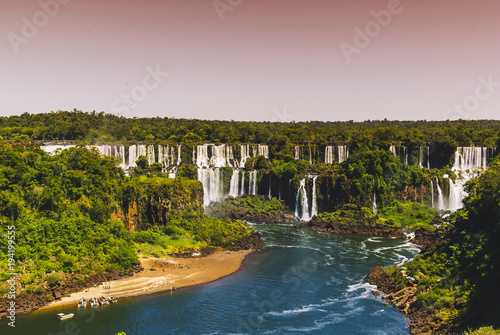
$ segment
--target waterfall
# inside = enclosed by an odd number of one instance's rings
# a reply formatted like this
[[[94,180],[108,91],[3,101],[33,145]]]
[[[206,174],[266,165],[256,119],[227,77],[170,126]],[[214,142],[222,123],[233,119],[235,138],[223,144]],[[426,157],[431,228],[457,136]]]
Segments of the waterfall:
[[[250,158],[250,146],[248,145],[241,145],[241,155],[240,164],[240,168],[244,168],[247,159]]]
[[[158,162],[162,164],[163,168],[163,172],[175,173],[177,166],[179,166],[181,161],[181,145],[175,146],[168,146],[170,145],[165,146],[159,145],[158,148]]]
[[[273,175],[269,174],[269,184],[268,199],[271,200],[272,198],[271,190],[272,184],[272,176]]]
[[[332,146],[326,146],[325,151],[325,163],[328,164],[333,164],[333,159],[334,147]]]
[[[240,194],[245,194],[245,174],[244,170],[241,174],[241,183]]]
[[[253,147],[254,157],[259,156],[264,156],[265,158],[269,158],[269,154],[268,147],[269,146],[265,145],[258,144]]]
[[[311,214],[311,218],[318,214],[317,209],[316,189],[316,182],[317,176],[315,176],[313,177],[312,196],[312,205]]]
[[[229,196],[231,196],[236,197],[240,195],[239,190],[239,170],[237,169],[233,169],[233,173],[230,181],[230,185]]]
[[[436,176],[436,184],[438,195],[438,199],[436,207],[436,209],[440,210],[445,209],[444,203],[444,199],[443,196],[442,191],[439,184],[439,180]]]
[[[309,146],[309,163],[312,164],[312,148],[313,147]]]
[[[376,201],[375,183],[375,180],[373,180],[373,202],[372,209],[375,215],[379,214],[378,213],[378,207]]]
[[[398,155],[397,155],[395,146],[391,145],[389,149],[394,155],[394,156],[398,157]]]
[[[425,168],[429,169],[430,168],[429,159],[429,147],[421,147],[423,146],[419,147],[419,162],[418,166],[421,168]],[[424,160],[426,162],[424,167]]]
[[[338,162],[341,163],[345,161],[348,158],[349,154],[347,146],[339,146],[337,147],[338,153]]]
[[[448,198],[449,210],[454,211],[462,207],[462,202],[465,196],[467,195],[464,189],[466,182],[476,177],[483,172],[487,168],[489,159],[488,147],[458,147],[455,153],[454,162],[452,170],[458,175],[454,183],[450,178],[450,192]]]
[[[198,168],[216,167],[216,168],[220,167],[224,167],[228,166],[226,156],[226,152],[225,145],[218,146],[211,144],[204,144],[202,145],[198,145],[196,151],[196,164]],[[208,153],[210,147],[211,151],[210,157]]]
[[[143,156],[148,157],[147,151],[146,145],[132,145],[130,146],[129,147],[129,162],[128,167],[131,168],[136,166],[136,162],[139,157],[139,156]],[[148,158],[148,162],[149,162],[149,158]]]
[[[154,146],[152,145],[148,145],[147,148],[147,154],[148,164],[150,165],[154,163],[155,163],[155,153]]]
[[[69,149],[70,148],[75,147],[75,145],[51,145],[53,144],[49,145],[40,146],[40,149],[44,151],[48,154],[51,155],[55,154],[59,151],[61,151],[65,149]]]
[[[294,149],[294,158],[297,160],[301,159],[300,158],[300,146],[295,146]]]
[[[218,168],[213,168],[209,169],[205,168],[199,168],[197,171],[198,176],[198,180],[202,181],[204,193],[204,207],[208,206],[212,202],[216,202],[221,201],[224,197],[222,184],[223,176],[222,170]]]
[[[257,171],[255,170],[249,172],[249,194],[252,195],[256,195],[257,193]]]
[[[455,157],[453,169],[455,171],[464,171],[475,168],[481,168],[486,169],[488,162],[488,148],[484,147],[458,147],[455,153]]]
[[[337,157],[337,162],[340,163],[344,162],[348,157],[349,155],[348,147],[346,146],[338,146],[336,147]],[[328,164],[333,164],[334,158],[334,153],[335,147],[333,146],[326,146],[325,151],[325,163]]]
[[[309,211],[308,199],[306,190],[305,186],[306,180],[304,177],[302,180],[301,178],[299,189],[297,190],[296,199],[295,212],[295,216],[301,220],[302,221],[308,221],[310,220]],[[300,211],[299,209],[300,206]]]
[[[198,179],[202,182],[204,190],[204,205],[206,206],[212,202],[218,202],[225,198],[226,194],[224,194],[224,180],[222,170],[223,167],[232,167],[233,165],[237,165],[234,159],[232,151],[232,147],[224,144],[220,145],[208,144],[204,144],[196,146],[196,164],[198,168]],[[233,174],[231,178],[229,194],[237,197],[239,190],[236,189],[239,171],[233,170]],[[211,153],[209,156],[209,149],[210,148]]]
[[[449,192],[448,209],[453,212],[457,210],[463,206],[462,201],[462,200],[464,196],[462,193],[463,187],[459,184],[455,185],[452,179],[448,177],[449,183]]]
[[[408,165],[409,161],[409,152],[407,147],[402,147],[400,146],[396,147],[392,145],[391,145],[389,149],[394,155],[395,157],[399,159],[401,163]]]

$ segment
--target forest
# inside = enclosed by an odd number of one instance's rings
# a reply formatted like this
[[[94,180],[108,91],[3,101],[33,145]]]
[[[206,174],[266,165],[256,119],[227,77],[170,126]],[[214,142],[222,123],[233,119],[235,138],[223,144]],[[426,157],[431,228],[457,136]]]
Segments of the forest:
[[[357,122],[352,121],[342,122],[322,122],[318,121],[281,123],[277,122],[253,122],[158,118],[126,118],[100,112],[87,113],[76,110],[70,111],[60,111],[42,114],[31,114],[25,113],[19,116],[0,117],[0,136],[7,141],[75,141],[82,144],[111,143],[164,142],[162,143],[191,145],[198,143],[266,143],[279,150],[291,142],[313,142],[325,147],[330,142],[348,142],[353,149],[361,146],[365,148],[385,147],[392,142],[401,142],[410,147],[423,145],[427,143],[434,143],[438,146],[467,146],[478,144],[489,147],[498,146],[500,127],[500,121],[495,120],[419,121],[390,121],[386,120]]]
[[[138,253],[157,257],[209,247],[228,247],[253,233],[241,219],[304,220],[327,227],[342,225],[384,226],[413,232],[420,229],[432,235],[438,227],[446,227],[446,242],[406,263],[403,269],[413,278],[418,278],[417,299],[419,306],[429,310],[445,324],[456,327],[491,325],[498,327],[498,291],[494,287],[499,280],[500,250],[495,243],[499,238],[500,210],[500,160],[496,148],[500,146],[500,120],[320,122],[247,122],[157,118],[126,118],[103,113],[74,111],[0,117],[0,234],[8,235],[8,227],[15,226],[18,243],[16,250],[20,279],[19,292],[42,294],[52,285],[75,273],[85,276],[119,271],[125,273],[138,263]],[[134,146],[139,144],[150,147],[153,156],[160,157],[160,146],[177,148],[180,160],[174,164],[151,160],[142,153],[125,169],[119,166],[132,156],[108,157],[88,145]],[[489,167],[479,178],[469,178],[465,185],[468,196],[463,199],[454,198],[454,188],[465,175],[466,164],[456,160],[459,147],[481,148],[482,168]],[[0,255],[0,296],[7,292],[8,254]],[[48,142],[77,145],[52,155],[39,148]],[[216,188],[219,198],[210,205],[217,218],[204,215],[204,199]],[[402,289],[408,282],[401,275],[402,266],[384,270]],[[201,151],[208,159],[218,155],[224,151],[222,165],[199,166]],[[444,196],[449,203],[463,201],[463,208],[442,208]],[[244,145],[249,145],[257,152],[244,157]],[[0,249],[7,250],[7,240],[1,240]],[[329,148],[334,148],[333,159],[328,161]],[[258,151],[262,144],[268,151]],[[348,149],[346,157],[340,147]],[[176,178],[168,178],[173,170]]]
[[[17,242],[15,256],[19,278],[18,293],[43,293],[52,285],[63,281],[67,274],[77,274],[87,276],[119,271],[126,273],[138,262],[138,253],[162,257],[168,254],[196,250],[207,246],[225,247],[248,235],[251,231],[242,221],[207,218],[202,211],[201,186],[199,182],[168,179],[152,175],[148,177],[140,174],[134,177],[125,177],[123,171],[112,158],[101,156],[98,151],[79,148],[64,151],[59,155],[50,156],[38,148],[17,147],[13,149],[0,149],[0,234],[7,236],[8,227],[14,227]],[[174,202],[170,213],[164,213],[168,220],[163,222],[150,218],[154,208],[139,203],[137,217],[139,226],[136,231],[126,229],[120,217],[121,208],[126,208],[129,203],[137,202],[150,196],[184,202],[184,207]],[[8,266],[8,255],[2,251],[0,261],[0,295],[7,293]],[[9,240],[1,239],[0,246],[1,250],[7,250]]]

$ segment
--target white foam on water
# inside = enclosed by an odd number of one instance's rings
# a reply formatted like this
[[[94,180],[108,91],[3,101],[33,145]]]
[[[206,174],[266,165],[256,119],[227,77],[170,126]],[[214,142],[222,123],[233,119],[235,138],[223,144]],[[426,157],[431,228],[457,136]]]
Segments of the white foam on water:
[[[384,237],[372,237],[368,238],[365,242],[369,242],[378,243],[383,242]]]
[[[407,239],[412,240],[414,237],[415,239],[415,232],[411,232],[409,233],[404,233]]]

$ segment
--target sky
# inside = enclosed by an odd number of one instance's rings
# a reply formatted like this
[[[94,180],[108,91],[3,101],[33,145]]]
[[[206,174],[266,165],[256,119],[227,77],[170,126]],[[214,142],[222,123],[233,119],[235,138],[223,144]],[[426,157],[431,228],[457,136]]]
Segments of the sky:
[[[399,120],[500,119],[500,1],[496,0],[240,0],[39,0],[0,0],[0,115],[4,116],[65,110],[100,111],[128,117],[161,117],[263,121],[357,121],[382,119]]]

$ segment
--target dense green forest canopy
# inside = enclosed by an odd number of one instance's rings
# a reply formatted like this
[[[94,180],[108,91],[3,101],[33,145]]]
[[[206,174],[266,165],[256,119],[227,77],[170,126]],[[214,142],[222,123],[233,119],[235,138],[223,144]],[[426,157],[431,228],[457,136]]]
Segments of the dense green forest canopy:
[[[163,257],[168,253],[196,250],[206,246],[225,247],[248,235],[251,231],[242,221],[214,219],[205,216],[201,210],[203,192],[201,183],[195,180],[169,179],[154,171],[149,174],[142,170],[128,178],[113,158],[101,156],[97,150],[83,147],[75,147],[55,155],[49,155],[38,148],[26,147],[17,147],[12,149],[0,148],[0,235],[6,236],[13,226],[17,243],[15,250],[15,270],[9,269],[9,255],[5,252],[0,252],[0,296],[7,292],[7,280],[14,271],[18,273],[18,292],[43,293],[48,286],[61,282],[70,273],[85,276],[120,271],[127,273],[138,261],[138,253]],[[138,203],[136,215],[139,229],[135,231],[127,230],[117,214],[134,202]],[[7,250],[9,241],[3,237],[0,241],[0,250]],[[161,212],[165,214],[165,220],[152,218],[152,214]],[[161,200],[162,204],[151,208],[152,199]],[[172,208],[165,212],[169,204]]]
[[[322,122],[318,121],[300,122],[260,122],[226,121],[165,118],[127,118],[101,112],[86,113],[76,110],[71,111],[60,111],[42,114],[27,114],[0,118],[0,135],[4,140],[25,141],[34,140],[43,141],[67,140],[87,144],[122,142],[161,141],[167,143],[177,143],[188,144],[204,142],[215,143],[265,143],[278,147],[290,142],[313,142],[323,146],[331,142],[348,142],[352,146],[384,147],[396,142],[401,142],[408,146],[424,145],[432,142],[439,143],[449,143],[456,146],[469,146],[475,143],[485,146],[498,146],[500,127],[500,120],[418,121],[392,121],[384,120],[357,122],[352,121],[340,122]]]

